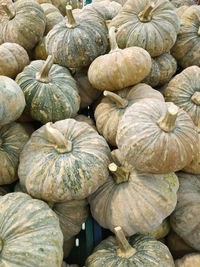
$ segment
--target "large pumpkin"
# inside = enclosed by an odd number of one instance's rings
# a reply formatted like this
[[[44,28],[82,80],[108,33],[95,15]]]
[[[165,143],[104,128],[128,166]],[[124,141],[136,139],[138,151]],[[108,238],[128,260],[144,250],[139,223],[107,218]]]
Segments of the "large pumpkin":
[[[180,186],[178,192],[178,202],[175,210],[170,217],[170,221],[172,228],[188,245],[197,250],[200,250],[200,212],[199,214],[200,206],[200,176],[196,175],[188,174],[181,172],[177,173],[179,178]]]
[[[177,259],[175,262],[175,267],[199,267],[200,265],[200,253],[191,253],[186,255],[182,258],[181,259]]]
[[[85,265],[87,267],[103,267],[101,266],[112,267],[138,266],[159,267],[174,267],[174,262],[172,257],[167,247],[162,243],[154,239],[154,238],[141,235],[136,235],[132,237],[128,241],[125,237],[121,227],[115,227],[115,237],[111,236],[104,240],[96,247],[91,255],[87,259]]]
[[[83,18],[78,18],[74,19],[71,6],[66,6],[67,14],[67,18],[63,19],[63,21],[59,23],[47,34],[46,39],[46,47],[47,53],[53,55],[55,63],[59,64],[59,65],[71,68],[77,68],[87,66],[97,57],[105,53],[107,49],[108,44],[107,37],[107,31],[106,26],[102,25],[97,22],[87,19],[87,16]]]
[[[7,15],[4,16],[1,21],[2,25],[2,38],[3,42],[12,42],[17,43],[23,47],[27,50],[31,50],[33,48],[43,35],[44,33],[46,22],[46,18],[44,13],[40,5],[36,1],[30,0],[19,0],[8,7],[6,4],[5,8]]]
[[[29,194],[37,198],[46,200],[48,201],[57,202],[74,199],[83,199],[95,191],[100,185],[104,183],[108,176],[108,171],[107,167],[110,161],[110,150],[105,140],[90,126],[86,123],[82,122],[78,122],[72,119],[67,119],[65,120],[57,121],[55,124],[48,123],[35,131],[21,153],[20,162],[18,173],[22,186],[25,186]]]
[[[14,121],[19,118],[23,111],[25,106],[25,100],[24,95],[21,89],[17,83],[10,78],[5,76],[0,75],[0,126],[7,124]]]
[[[119,124],[116,140],[119,148],[127,162],[139,171],[150,173],[168,173],[180,170],[190,163],[198,151],[196,145],[198,141],[198,134],[194,124],[188,114],[184,110],[180,109],[171,102],[164,103],[154,99],[149,99],[143,102],[136,103],[128,108],[124,114]]]
[[[78,112],[80,103],[80,98],[78,92],[78,88],[76,82],[71,75],[68,69],[53,63],[53,59],[52,56],[49,56],[46,61],[39,60],[33,61],[16,77],[16,81],[23,91],[25,96],[26,101],[26,105],[25,110],[34,119],[39,121],[43,123],[43,124],[50,121],[53,122],[64,119],[74,116]]]
[[[153,2],[149,2],[148,0],[138,0],[136,1],[128,0],[120,11],[117,16],[114,17],[109,26],[113,26],[117,28],[117,42],[120,48],[135,46],[141,47],[148,51],[151,56],[155,57],[170,51],[176,40],[177,34],[179,32],[180,24],[179,18],[177,14],[173,5],[169,1],[163,0],[157,0]]]
[[[10,193],[0,198],[0,223],[1,227],[0,234],[0,266],[19,267],[24,266],[39,267],[46,267],[47,265],[50,267],[60,267],[63,259],[63,252],[62,250],[63,238],[58,219],[54,212],[49,208],[47,204],[40,200],[32,199],[29,195],[22,193]]]

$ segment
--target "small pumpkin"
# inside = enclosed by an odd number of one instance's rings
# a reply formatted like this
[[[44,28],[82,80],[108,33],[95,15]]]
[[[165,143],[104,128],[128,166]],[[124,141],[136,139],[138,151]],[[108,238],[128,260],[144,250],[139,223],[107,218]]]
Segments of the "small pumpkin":
[[[116,147],[116,136],[119,122],[121,119],[126,109],[133,104],[142,100],[145,98],[155,98],[160,100],[164,102],[164,98],[161,93],[155,90],[148,85],[143,83],[136,84],[137,85],[116,91],[114,92],[104,91],[104,96],[101,101],[97,106],[94,114],[97,128],[99,133],[104,136],[108,143]]]
[[[200,253],[191,253],[186,255],[182,258],[181,259],[177,259],[175,262],[175,267],[199,267],[200,265]]]
[[[44,13],[40,5],[36,2],[32,0],[18,0],[18,1],[9,6],[4,4],[4,8],[7,15],[3,17],[1,22],[2,26],[2,38],[3,42],[12,42],[19,44],[27,50],[31,50],[36,44],[44,34],[46,22],[46,18]]]
[[[108,45],[107,36],[107,31],[106,26],[94,21],[87,19],[87,17],[81,18],[76,17],[76,21],[72,13],[72,7],[68,5],[66,8],[67,15],[67,19],[65,19],[59,23],[47,34],[46,39],[46,50],[48,54],[53,55],[55,63],[70,68],[76,68],[89,66],[90,63],[97,57],[105,53],[107,49]],[[59,47],[59,49],[56,48]]]
[[[127,240],[125,236],[121,227],[117,226],[115,229],[115,236],[110,236],[106,239],[101,242],[94,250],[92,254],[87,258],[85,265],[87,267],[99,267],[103,266],[109,267],[113,266],[117,267],[122,266],[141,266],[156,267],[154,266],[163,267],[174,267],[174,262],[172,257],[167,247],[167,246],[151,237],[140,235],[136,235]]]
[[[47,51],[46,53],[45,43],[46,37],[44,36],[35,47],[33,53],[33,58],[37,60],[46,60],[48,56]]]
[[[150,173],[165,173],[174,172],[182,169],[192,161],[193,157],[198,153],[196,145],[198,141],[198,133],[192,120],[186,112],[170,102],[164,103],[155,99],[149,99],[143,102],[136,103],[128,108],[125,112],[119,124],[116,139],[117,144],[123,156],[127,161],[128,163],[139,171]]]
[[[17,83],[10,78],[9,77],[0,75],[0,126],[7,124],[14,121],[18,118],[19,118],[23,111],[25,107],[25,100],[24,95],[21,89]]]
[[[71,75],[68,69],[53,63],[53,59],[52,56],[49,56],[46,61],[38,60],[32,61],[30,65],[26,66],[23,71],[16,76],[16,81],[23,91],[25,96],[26,101],[26,105],[25,109],[26,113],[30,114],[32,118],[41,122],[44,124],[50,121],[53,122],[64,119],[74,116],[78,112],[80,103],[80,98],[78,92],[78,88],[76,82]]]
[[[158,240],[159,239],[161,239],[168,235],[168,234],[170,230],[170,224],[168,220],[169,219],[165,219],[161,224],[150,232],[146,232],[142,233],[141,234],[150,236]]]
[[[124,49],[119,49],[116,41],[115,32],[115,28],[111,27],[109,31],[109,35],[111,50],[109,54],[103,55],[95,59],[91,64],[88,71],[88,77],[90,82],[93,86],[99,90],[104,90],[113,91],[121,89],[138,83],[144,79],[150,71],[151,67],[151,58],[147,51],[139,47],[131,47]]]

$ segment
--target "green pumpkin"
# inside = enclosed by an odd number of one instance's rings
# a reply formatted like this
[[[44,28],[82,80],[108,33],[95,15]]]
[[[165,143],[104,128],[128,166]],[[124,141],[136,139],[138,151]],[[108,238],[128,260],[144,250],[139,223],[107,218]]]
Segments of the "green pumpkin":
[[[45,43],[46,37],[44,36],[35,47],[33,53],[33,58],[36,60],[40,60],[38,59],[45,60],[46,60],[48,56],[47,51],[46,53]]]
[[[46,61],[47,62],[40,60],[32,61],[31,64],[24,68],[23,72],[17,75],[16,81],[23,91],[25,96],[26,102],[26,106],[25,111],[30,114],[32,118],[41,122],[44,124],[50,121],[53,122],[71,117],[77,114],[79,109],[80,101],[77,84],[71,75],[69,70],[56,64],[53,64],[53,60],[51,56],[49,56]]]
[[[59,224],[59,220],[53,211],[49,208],[47,204],[40,200],[32,199],[29,195],[22,193],[10,193],[0,198],[0,224],[1,228],[0,233],[0,266],[19,267],[25,266],[38,267],[38,266],[43,267],[49,266],[50,267],[60,267],[63,259],[63,250],[62,252],[63,236]]]
[[[87,267],[100,267],[104,266],[109,267],[127,267],[131,266],[138,267],[174,267],[174,262],[172,257],[167,247],[167,246],[151,237],[140,235],[136,235],[132,237],[128,240],[125,237],[121,227],[115,227],[115,233],[116,237],[111,236],[104,240],[96,247],[91,255],[87,259],[85,265]]]

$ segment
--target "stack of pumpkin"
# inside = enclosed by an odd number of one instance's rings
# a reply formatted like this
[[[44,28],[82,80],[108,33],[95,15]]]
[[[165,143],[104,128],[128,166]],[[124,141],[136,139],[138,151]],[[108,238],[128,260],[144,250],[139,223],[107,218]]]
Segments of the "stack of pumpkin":
[[[112,235],[100,243],[86,261],[85,266],[89,267],[112,266],[191,266],[200,267],[200,177],[200,144],[199,140],[200,114],[200,63],[198,52],[200,48],[199,30],[200,20],[200,7],[191,1],[180,1],[156,0],[151,2],[147,0],[129,0],[119,3],[107,0],[94,2],[81,9],[81,2],[65,1],[16,0],[14,4],[10,1],[0,1],[0,43],[0,156],[0,266],[67,266],[62,260],[67,258],[74,243],[74,238],[87,218],[90,208],[92,216],[102,227],[110,230]],[[93,119],[83,116],[88,108],[94,113]]]

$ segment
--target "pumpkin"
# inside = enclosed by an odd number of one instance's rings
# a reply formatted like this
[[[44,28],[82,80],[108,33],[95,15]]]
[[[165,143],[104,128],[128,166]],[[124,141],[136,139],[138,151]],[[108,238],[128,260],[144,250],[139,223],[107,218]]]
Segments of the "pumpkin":
[[[165,53],[161,55],[152,59],[152,65],[150,73],[147,76],[143,81],[144,83],[148,84],[153,87],[158,86],[158,87],[162,85],[163,85],[170,80],[175,73],[177,68],[177,63],[174,57],[172,56],[168,53]]]
[[[42,4],[41,5],[41,6],[45,14],[46,18],[46,26],[44,34],[45,35],[57,24],[64,19],[64,18],[60,12],[54,5],[46,3]]]
[[[63,262],[62,267],[78,267],[78,265],[74,264],[68,264],[65,262]]]
[[[179,178],[180,186],[178,192],[178,202],[175,210],[170,217],[170,223],[173,230],[184,240],[186,244],[197,250],[200,250],[200,215],[199,211],[200,207],[200,178],[198,175],[188,174],[181,172],[177,173]]]
[[[1,213],[0,221],[1,229],[0,233],[1,249],[0,265],[3,266],[18,267],[23,266],[42,267],[46,267],[48,262],[48,267],[60,267],[63,259],[63,253],[62,248],[63,238],[58,219],[54,212],[49,208],[47,204],[40,200],[32,199],[29,195],[22,193],[10,193],[0,198],[0,215]]]
[[[108,267],[115,266],[115,267],[122,266],[141,266],[156,267],[154,266],[163,267],[174,267],[173,259],[167,247],[167,246],[151,237],[140,235],[136,235],[127,240],[125,236],[121,227],[117,226],[115,229],[115,236],[110,236],[106,239],[101,242],[94,250],[92,254],[86,259],[85,267],[99,267],[104,266]]]
[[[164,102],[164,99],[161,93],[151,88],[150,86],[143,83],[140,83],[134,86],[126,88],[115,92],[104,91],[104,96],[101,101],[99,105],[96,107],[94,115],[95,116],[96,124],[99,133],[104,136],[108,143],[116,147],[116,136],[119,122],[121,119],[126,109],[133,104],[145,98],[155,98],[160,100]]]
[[[12,5],[12,0],[0,0],[0,22],[2,18],[5,14],[5,11],[2,4],[6,4],[5,3],[9,6],[11,3]]]
[[[89,117],[86,116],[82,114],[79,114],[77,115],[73,118],[77,121],[81,122],[85,122],[89,124],[91,126],[96,130],[97,130],[95,124],[94,120],[93,120]]]
[[[0,75],[0,126],[7,124],[14,121],[18,118],[19,118],[23,111],[25,106],[25,100],[24,95],[21,89],[15,81],[8,77]]]
[[[33,53],[33,58],[37,60],[41,59],[42,60],[46,60],[48,56],[47,51],[46,53],[45,43],[46,37],[44,36],[35,47]]]
[[[108,176],[108,171],[107,167],[110,161],[110,150],[105,140],[90,126],[87,123],[79,122],[73,119],[68,119],[64,120],[58,121],[55,124],[48,123],[35,131],[21,153],[18,173],[22,186],[25,186],[28,193],[37,198],[53,202],[59,202],[74,199],[83,199],[95,191],[100,185],[104,183]]]
[[[88,71],[88,77],[91,84],[96,88],[100,90],[104,90],[113,91],[121,89],[138,83],[145,78],[150,71],[151,67],[151,58],[147,51],[139,47],[131,47],[124,49],[119,49],[116,42],[115,33],[115,28],[111,27],[109,31],[109,35],[111,50],[109,54],[103,55],[95,59],[91,64]]]
[[[78,88],[76,82],[71,75],[68,69],[58,65],[53,64],[53,60],[52,56],[49,56],[46,61],[38,60],[30,62],[32,63],[24,68],[23,72],[17,75],[16,81],[23,91],[26,99],[26,104],[25,111],[30,114],[32,118],[41,122],[44,124],[49,121],[53,122],[74,116],[78,112],[80,103],[80,98],[78,92]]]
[[[198,151],[196,145],[198,141],[198,134],[192,120],[186,112],[170,102],[164,103],[158,100],[153,99],[149,99],[145,102],[136,103],[127,109],[119,123],[116,139],[117,144],[123,156],[127,161],[128,163],[139,171],[150,173],[165,173],[174,172],[180,170],[190,163]]]
[[[178,189],[178,179],[174,173],[158,175],[156,174],[150,174],[133,170],[129,170],[126,165],[121,162],[119,156],[117,164],[113,162],[114,163],[109,164],[110,175],[103,185],[101,186],[88,198],[92,215],[99,224],[103,227],[114,231],[114,228],[117,224],[121,226],[126,236],[130,236],[139,232],[149,232],[160,225],[165,218],[170,215],[175,208],[177,200],[176,193]]]
[[[179,65],[184,68],[195,65],[200,66],[200,37],[199,39],[200,33],[199,25],[200,21],[200,6],[196,5],[191,5],[193,6],[188,7],[181,16],[181,27],[177,37],[177,40],[175,44],[171,50],[172,55],[175,57]]]
[[[168,219],[165,219],[161,224],[150,232],[145,232],[140,234],[151,236],[156,239],[161,239],[165,237],[169,233],[170,229],[170,225]]]
[[[15,78],[16,75],[23,70],[24,67],[29,64],[29,57],[25,49],[21,46],[17,44],[13,43],[2,43],[4,44],[0,45],[0,55],[1,53],[0,62],[0,75],[3,75],[11,78]]]
[[[181,19],[182,16],[186,9],[188,9],[189,6],[185,5],[181,6],[180,7],[176,9],[176,11],[180,19]]]
[[[164,91],[165,100],[168,101],[172,102],[187,112],[192,119],[195,125],[198,126],[200,118],[200,87],[199,83],[200,75],[200,68],[197,66],[192,66],[185,69],[180,73],[175,76],[169,83],[167,87]]]
[[[32,0],[20,0],[9,6],[5,5],[4,8],[7,15],[4,16],[1,21],[2,25],[2,38],[3,42],[12,42],[19,44],[27,50],[31,50],[33,48],[43,35],[44,33],[46,22],[46,18],[44,13],[40,5],[36,2]]]
[[[53,55],[55,63],[59,64],[59,65],[71,68],[76,68],[88,66],[96,57],[105,53],[107,49],[108,45],[107,36],[107,31],[106,26],[102,25],[97,22],[87,19],[87,17],[81,18],[76,17],[75,21],[72,11],[72,7],[68,5],[66,8],[67,14],[67,19],[65,19],[61,22],[54,26],[54,28],[47,34],[46,39],[46,49],[47,53]]]
[[[171,3],[177,8],[178,8],[182,6],[188,6],[195,5],[195,1],[193,0],[170,0]]]
[[[106,1],[112,2],[111,3],[111,4],[115,4],[113,2],[119,3],[122,7],[125,3],[127,1],[125,0],[94,0],[91,2],[96,2],[100,3]]]
[[[199,267],[200,265],[200,253],[191,253],[186,255],[182,258],[181,259],[177,259],[175,262],[175,267]]]
[[[110,28],[113,26],[117,28],[117,34],[116,36],[119,47],[122,48],[136,46],[141,47],[148,51],[151,56],[154,57],[161,55],[161,54],[169,52],[172,47],[175,43],[180,27],[180,21],[178,16],[173,5],[169,1],[161,0],[157,0],[151,3],[147,0],[139,0],[137,1],[127,0],[120,12],[113,18],[110,24]]]
[[[74,245],[75,241],[75,237],[71,237],[73,238],[68,239],[70,240],[64,241],[63,248],[64,255],[64,259],[67,258],[71,251]]]
[[[77,81],[79,93],[81,99],[80,108],[86,108],[90,105],[100,96],[102,92],[94,88],[89,81],[87,73],[88,73],[88,68],[83,68],[75,70],[74,79]]]

